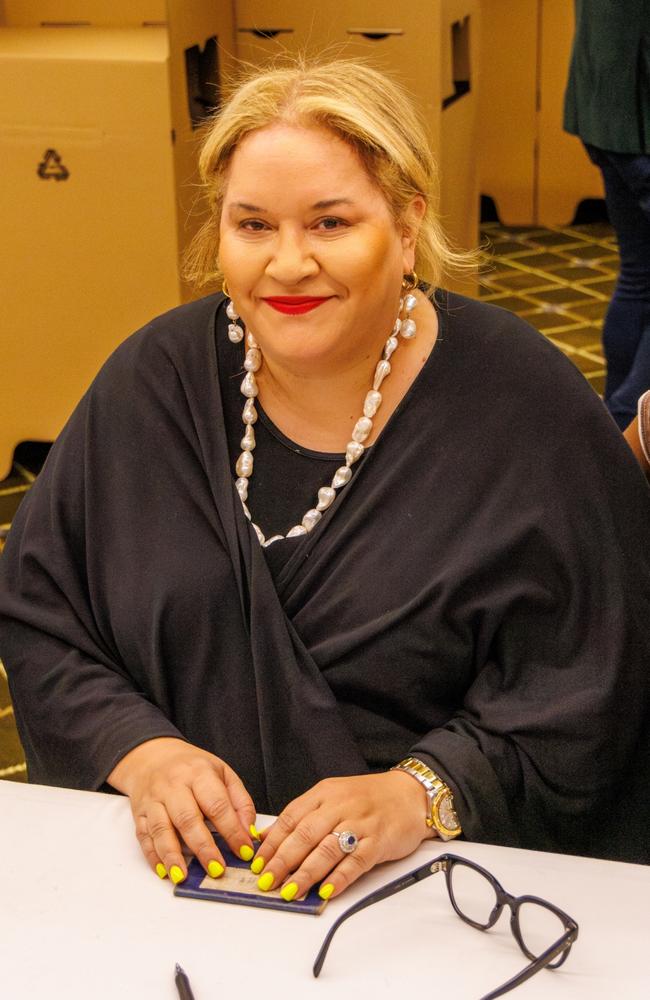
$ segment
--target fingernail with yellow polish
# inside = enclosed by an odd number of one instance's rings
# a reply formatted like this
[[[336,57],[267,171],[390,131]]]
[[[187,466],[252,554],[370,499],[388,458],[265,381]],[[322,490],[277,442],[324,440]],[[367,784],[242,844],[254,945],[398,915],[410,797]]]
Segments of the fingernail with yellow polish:
[[[334,884],[328,883],[319,888],[319,896],[324,900],[328,900],[331,896],[334,891]]]
[[[210,877],[214,879],[220,878],[224,873],[225,869],[217,860],[213,860],[208,863],[207,871]]]
[[[267,872],[261,876],[258,880],[257,885],[262,891],[266,891],[270,890],[273,885],[274,880],[274,876],[271,872]]]
[[[185,876],[181,868],[177,865],[173,865],[170,869],[169,874],[171,879],[174,884],[177,884],[185,880]]]
[[[167,876],[167,871],[164,865],[159,862],[156,866],[155,870],[160,879],[165,879]]]
[[[265,861],[263,857],[259,856],[251,863],[251,870],[255,875],[259,875],[262,871],[265,865]]]
[[[298,886],[296,882],[292,882],[282,887],[280,891],[281,896],[285,901],[290,902],[295,898],[298,892]]]
[[[249,832],[251,837],[255,840],[261,840],[260,835],[254,823],[249,826]]]
[[[245,861],[250,861],[253,857],[255,852],[249,845],[244,845],[240,847],[239,853],[241,858]]]

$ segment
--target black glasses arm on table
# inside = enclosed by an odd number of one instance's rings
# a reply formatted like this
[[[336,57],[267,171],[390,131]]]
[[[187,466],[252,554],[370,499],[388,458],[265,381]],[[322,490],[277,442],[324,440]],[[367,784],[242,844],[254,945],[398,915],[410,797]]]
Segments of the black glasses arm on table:
[[[342,913],[329,930],[314,963],[313,973],[316,978],[320,973],[334,935],[343,922],[356,913],[440,871],[445,872],[447,889],[453,908],[462,920],[480,930],[487,930],[495,924],[505,906],[511,908],[510,927],[519,947],[530,961],[519,973],[494,990],[484,995],[480,1000],[493,1000],[520,985],[543,968],[557,968],[565,961],[578,934],[578,925],[572,918],[552,904],[538,897],[528,895],[516,897],[505,891],[496,878],[484,868],[464,858],[451,854],[443,854],[424,865],[400,877],[368,895]],[[525,908],[526,916],[523,922],[520,915]],[[562,934],[555,936],[563,928]]]

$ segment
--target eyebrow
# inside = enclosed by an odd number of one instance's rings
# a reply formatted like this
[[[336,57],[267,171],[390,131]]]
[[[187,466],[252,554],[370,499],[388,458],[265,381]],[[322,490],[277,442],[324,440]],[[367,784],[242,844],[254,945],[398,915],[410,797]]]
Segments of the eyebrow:
[[[315,203],[311,206],[312,210],[326,210],[339,205],[353,205],[353,200],[346,198],[333,198],[319,201]],[[264,214],[267,210],[262,207],[244,202],[233,202],[230,207],[232,209],[239,209],[244,211]]]

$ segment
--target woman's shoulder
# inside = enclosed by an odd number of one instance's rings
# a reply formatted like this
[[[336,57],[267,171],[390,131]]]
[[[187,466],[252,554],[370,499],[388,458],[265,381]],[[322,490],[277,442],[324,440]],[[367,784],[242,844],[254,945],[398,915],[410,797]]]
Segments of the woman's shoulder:
[[[615,429],[600,399],[579,369],[557,346],[523,319],[499,306],[446,292],[439,302],[445,375],[457,388],[456,394],[464,408],[488,414],[498,409],[500,419],[542,428],[545,433],[563,434],[568,427],[589,425],[594,432],[599,427],[607,435]]]
[[[530,366],[534,367],[542,365],[545,372],[549,367],[575,372],[575,368],[558,347],[521,317],[498,305],[445,291],[436,300],[444,336],[448,339],[449,345],[480,365],[487,359],[493,362],[498,359],[503,365],[505,374],[528,371]]]
[[[224,295],[217,293],[177,306],[154,318],[122,341],[104,363],[92,383],[93,390],[118,383],[123,384],[149,383],[165,378],[177,378],[180,374],[182,382],[209,368],[214,354],[215,326]]]
[[[531,324],[521,317],[497,304],[447,291],[441,291],[436,294],[436,305],[442,314],[454,328],[465,336],[477,338],[481,343],[487,341],[496,346],[499,342],[516,335],[522,336],[525,345],[547,341]]]
[[[215,293],[177,306],[155,317],[125,339],[115,351],[116,355],[134,356],[142,352],[161,353],[170,352],[174,354],[188,350],[192,344],[203,341],[206,336],[210,338],[214,336],[214,326],[219,307],[225,297],[220,293]]]

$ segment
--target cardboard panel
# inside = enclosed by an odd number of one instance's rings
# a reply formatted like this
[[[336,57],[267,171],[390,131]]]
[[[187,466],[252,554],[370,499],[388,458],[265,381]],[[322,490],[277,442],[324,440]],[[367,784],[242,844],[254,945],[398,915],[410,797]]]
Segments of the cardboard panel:
[[[194,81],[188,85],[187,51],[201,55],[212,38],[218,55],[215,93],[232,70],[234,45],[231,3],[142,0],[136,3],[63,0],[0,2],[0,24],[40,24],[42,20],[92,20],[95,27],[0,28],[0,89],[11,98],[0,109],[0,153],[4,169],[0,214],[7,237],[0,250],[0,284],[10,292],[3,299],[7,336],[2,353],[3,378],[0,408],[0,479],[8,472],[14,446],[23,439],[52,440],[105,358],[123,338],[151,318],[194,294],[178,277],[179,258],[202,219],[203,204],[197,204],[196,137],[192,115],[201,105]],[[96,28],[100,24],[140,26]],[[194,59],[200,76],[206,65]]]
[[[574,27],[573,5],[565,0],[520,0],[515,4],[502,0],[482,0],[481,61],[481,83],[479,97],[479,119],[480,191],[494,198],[502,222],[508,225],[564,225],[571,223],[581,199],[603,197],[600,175],[590,162],[578,140],[562,131],[563,105]]]
[[[443,104],[440,120],[440,139],[438,156],[441,180],[440,213],[443,224],[453,243],[459,248],[468,249],[477,246],[479,229],[479,203],[478,172],[476,152],[479,27],[479,3],[472,0],[444,0],[442,8],[441,39],[441,66],[443,70],[441,93]],[[457,279],[447,283],[455,290],[474,295],[477,289],[477,278]]]
[[[11,101],[3,102],[0,120],[0,156],[3,166],[0,206],[4,237],[0,257],[4,323],[0,428],[0,477],[8,473],[13,447],[23,439],[52,440],[105,358],[122,339],[148,319],[179,301],[174,183],[168,92],[168,40],[165,28],[108,31],[85,29],[7,29],[0,33],[0,92],[11,95]]]
[[[271,0],[239,0],[235,4],[235,43],[238,57],[245,62],[257,66],[264,65],[280,53],[289,53],[295,55],[302,53],[314,55],[323,50],[334,41],[336,31],[332,27],[334,15],[330,3],[318,11],[313,7],[296,0],[276,3]]]
[[[544,226],[570,225],[581,200],[589,198],[604,198],[601,172],[590,161],[579,139],[564,132],[562,127],[564,96],[568,76],[574,29],[574,6],[559,0],[543,0],[540,41],[540,104],[538,120],[539,149],[536,222]]]
[[[535,212],[534,195],[536,170],[537,30],[538,0],[482,0],[480,38],[480,84],[478,93],[477,153],[479,160],[479,182],[480,192],[494,199],[501,221],[507,225],[525,225],[533,223]]]
[[[140,27],[144,24],[160,24],[165,22],[167,18],[165,0],[110,0],[110,3],[105,0],[3,0],[4,20],[2,18],[3,11],[0,7],[0,24],[16,27],[38,27],[59,24],[72,23],[106,27]]]
[[[235,59],[234,22],[230,3],[187,3],[182,0],[169,0],[170,84],[171,115],[174,138],[173,159],[176,182],[175,208],[177,217],[178,249],[180,257],[204,219],[204,204],[198,195],[198,181],[197,160],[199,144],[197,130],[201,123],[192,115],[200,106],[200,99],[193,103],[188,88],[188,52],[203,58],[210,45],[214,46],[211,78],[205,82],[202,96],[214,106],[219,104],[223,86],[233,72]],[[181,298],[186,301],[197,293],[181,282]],[[204,108],[206,114],[212,109]]]

